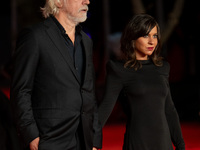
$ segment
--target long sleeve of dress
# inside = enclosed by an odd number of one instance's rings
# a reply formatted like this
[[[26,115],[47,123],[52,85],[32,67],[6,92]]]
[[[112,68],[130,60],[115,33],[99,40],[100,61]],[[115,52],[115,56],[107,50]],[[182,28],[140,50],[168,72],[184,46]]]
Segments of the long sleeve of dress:
[[[185,145],[182,134],[181,129],[180,123],[179,121],[179,117],[177,113],[176,109],[172,100],[170,89],[168,81],[167,80],[168,90],[169,88],[168,93],[166,100],[165,107],[165,112],[168,123],[169,128],[170,130],[171,138],[173,143],[176,148],[176,150],[185,150]]]
[[[109,61],[107,64],[107,69],[106,67],[107,72],[106,79],[105,91],[104,95],[103,100],[100,104],[98,111],[99,111],[99,119],[101,123],[102,127],[104,126],[111,113],[118,98],[118,97],[123,85],[122,84],[122,79],[120,77],[118,71],[117,73],[117,69],[113,63]]]
[[[172,140],[173,143],[176,148],[176,150],[185,150],[185,145],[182,134],[181,129],[180,123],[179,122],[179,118],[176,110],[171,97],[170,90],[166,100],[166,104],[165,108],[166,116],[168,123],[169,127]]]

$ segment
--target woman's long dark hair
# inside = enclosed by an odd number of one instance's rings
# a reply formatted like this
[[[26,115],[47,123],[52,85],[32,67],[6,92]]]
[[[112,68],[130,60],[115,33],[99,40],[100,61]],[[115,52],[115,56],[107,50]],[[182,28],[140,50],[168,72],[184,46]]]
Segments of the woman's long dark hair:
[[[126,62],[124,65],[124,67],[132,67],[136,70],[142,67],[141,63],[136,59],[136,53],[134,47],[134,41],[138,39],[138,38],[149,34],[149,33],[155,26],[157,27],[158,37],[158,43],[154,51],[150,57],[149,55],[149,59],[151,59],[156,66],[162,66],[162,57],[159,56],[160,50],[160,37],[161,37],[160,33],[160,29],[158,24],[155,19],[151,16],[147,14],[137,14],[130,20],[122,34],[121,41],[121,50],[123,54],[123,56]]]

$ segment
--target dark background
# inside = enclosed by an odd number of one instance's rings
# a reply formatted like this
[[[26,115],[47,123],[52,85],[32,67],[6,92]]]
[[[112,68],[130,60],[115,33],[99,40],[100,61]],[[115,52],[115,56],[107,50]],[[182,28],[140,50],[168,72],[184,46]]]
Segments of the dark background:
[[[194,0],[184,0],[184,6],[178,19],[178,24],[173,29],[167,40],[163,44],[162,54],[169,62],[171,67],[170,78],[169,78],[172,96],[181,120],[199,120],[200,98],[199,100],[200,88],[199,76],[200,72],[199,60],[200,52],[200,11],[198,1]],[[91,4],[89,6],[88,20],[82,24],[84,31],[93,39],[94,45],[94,61],[96,73],[97,84],[97,93],[98,101],[100,102],[102,98],[105,78],[105,66],[106,62],[112,55],[112,51],[117,44],[118,37],[123,30],[125,26],[134,13],[132,7],[131,0],[91,0]],[[15,48],[15,44],[18,34],[23,27],[31,25],[43,20],[44,19],[40,11],[40,7],[43,7],[45,0],[14,0],[10,1],[8,0],[2,2],[2,8],[0,11],[0,17],[1,21],[0,25],[1,29],[0,40],[0,85],[1,89],[5,88],[9,88],[10,82],[10,71],[11,67],[10,64],[13,52]],[[167,27],[167,22],[169,18],[170,14],[174,7],[175,0],[141,0],[145,8],[146,12],[155,17],[158,21],[160,23],[162,32],[166,31]],[[109,121],[120,121],[124,119],[124,116],[119,105],[117,104]],[[162,5],[158,5],[161,1]],[[115,44],[113,45],[113,38]]]

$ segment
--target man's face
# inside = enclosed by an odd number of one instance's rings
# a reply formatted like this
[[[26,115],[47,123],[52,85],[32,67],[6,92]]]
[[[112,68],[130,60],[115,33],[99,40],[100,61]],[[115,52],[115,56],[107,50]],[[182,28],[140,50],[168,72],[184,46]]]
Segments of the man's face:
[[[77,24],[81,22],[84,22],[87,18],[88,4],[89,6],[90,2],[89,0],[63,0],[63,6],[61,11],[64,11],[67,16],[67,18],[71,21],[75,22],[75,24]]]

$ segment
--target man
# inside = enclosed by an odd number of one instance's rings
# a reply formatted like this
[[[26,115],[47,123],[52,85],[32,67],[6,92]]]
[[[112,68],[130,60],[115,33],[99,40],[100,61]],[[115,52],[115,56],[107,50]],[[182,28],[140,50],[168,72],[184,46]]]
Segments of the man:
[[[81,29],[79,23],[86,21],[89,2],[89,0],[47,0],[45,5],[42,10],[46,20],[41,23],[23,31],[18,41],[14,59],[14,65],[11,89],[11,99],[13,106],[19,133],[25,146],[32,150],[89,150],[101,148],[101,135],[101,128],[98,124],[94,86],[94,71],[92,59],[92,41]]]

